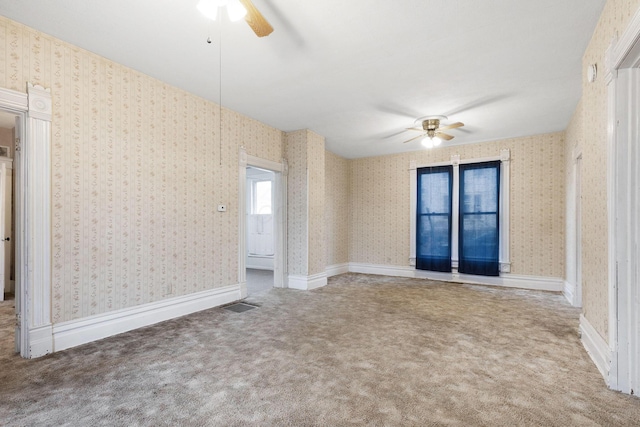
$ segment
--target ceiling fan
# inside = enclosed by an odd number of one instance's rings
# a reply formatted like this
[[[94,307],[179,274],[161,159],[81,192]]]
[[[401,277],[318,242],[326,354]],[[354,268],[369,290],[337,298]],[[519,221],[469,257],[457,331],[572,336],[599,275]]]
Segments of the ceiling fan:
[[[258,37],[263,37],[267,36],[273,32],[273,28],[270,24],[253,4],[251,0],[200,0],[197,5],[198,10],[211,20],[216,20],[219,7],[226,6],[228,15],[231,21],[236,21],[244,17],[245,20]]]
[[[407,128],[407,130],[413,130],[423,132],[423,133],[404,142],[407,143],[419,138],[423,138],[422,143],[425,147],[430,148],[441,145],[442,140],[448,141],[454,138],[454,136],[444,133],[443,131],[457,128],[464,126],[463,122],[458,122],[447,125],[441,126],[440,127],[441,121],[447,120],[447,116],[428,116],[417,119],[414,123],[416,125],[421,124],[421,127],[415,127]]]

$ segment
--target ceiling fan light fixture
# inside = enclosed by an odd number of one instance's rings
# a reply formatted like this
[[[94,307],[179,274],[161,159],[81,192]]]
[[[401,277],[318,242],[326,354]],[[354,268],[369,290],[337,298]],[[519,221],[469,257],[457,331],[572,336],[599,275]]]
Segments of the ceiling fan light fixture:
[[[442,141],[439,137],[436,136],[432,138],[431,137],[432,141],[433,147],[437,147],[441,145]]]
[[[247,12],[245,8],[240,2],[239,0],[229,0],[227,4],[227,10],[229,18],[232,22],[238,21],[246,16]]]
[[[421,140],[421,144],[426,148],[431,149],[429,148],[433,148],[434,144],[433,140],[429,137],[427,136]]]

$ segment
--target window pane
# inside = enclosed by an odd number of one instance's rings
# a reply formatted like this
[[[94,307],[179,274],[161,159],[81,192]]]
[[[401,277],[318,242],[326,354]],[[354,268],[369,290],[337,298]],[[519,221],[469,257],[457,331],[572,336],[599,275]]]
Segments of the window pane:
[[[440,257],[448,257],[450,252],[449,243],[449,217],[445,215],[424,215],[419,218],[419,224],[418,228],[419,232],[418,245],[418,256],[423,257],[429,257],[433,256]]]
[[[448,213],[450,209],[450,176],[448,172],[433,173],[423,174],[419,177],[420,181],[419,185],[420,191],[419,198],[421,201],[420,205],[421,209],[420,214],[429,213]]]
[[[271,192],[271,181],[258,181],[255,185],[255,197],[254,214],[272,214],[272,208],[271,203],[272,199]]]
[[[482,168],[480,169],[465,170],[463,174],[463,181],[464,195],[462,207],[464,213],[473,212],[497,212],[498,208],[498,193],[496,190],[498,168]]]
[[[480,215],[464,215],[462,222],[462,228],[464,235],[462,251],[464,257],[470,260],[483,260],[488,261],[496,259],[498,255],[498,239],[497,216],[494,214],[482,214]]]

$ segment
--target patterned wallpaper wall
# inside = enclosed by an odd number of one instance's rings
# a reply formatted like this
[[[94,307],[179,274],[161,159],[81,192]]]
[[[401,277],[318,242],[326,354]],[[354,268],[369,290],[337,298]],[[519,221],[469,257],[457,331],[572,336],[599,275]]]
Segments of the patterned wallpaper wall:
[[[608,0],[605,6],[590,43],[583,57],[582,132],[575,132],[567,143],[574,145],[583,140],[582,150],[583,154],[582,172],[583,204],[582,228],[583,244],[583,309],[584,315],[605,340],[608,340],[608,279],[607,204],[607,182],[606,175],[607,153],[607,88],[604,79],[605,53],[616,33],[621,34],[626,28],[633,16],[640,7],[640,0]],[[586,67],[594,62],[598,64],[599,76],[595,83],[588,83],[586,79]]]
[[[285,133],[285,142],[284,146],[285,156],[288,162],[287,213],[287,251],[288,275],[308,275],[308,212],[307,202],[308,198],[307,181],[307,129]]]
[[[349,262],[348,244],[349,228],[349,161],[326,150],[325,155],[325,206],[324,213],[325,219],[326,265],[344,264]]]
[[[564,133],[549,134],[470,145],[446,147],[396,155],[352,160],[350,164],[351,195],[349,253],[351,262],[404,266],[409,265],[410,238],[409,179],[409,164],[412,159],[420,165],[449,160],[452,154],[459,154],[462,159],[468,159],[499,156],[501,148],[511,149],[511,221],[510,225],[512,273],[517,274],[560,278],[564,276],[565,188]]]
[[[307,143],[308,147],[307,161],[308,177],[309,232],[309,242],[308,275],[324,273],[326,268],[325,220],[324,216],[325,210],[325,138],[311,131],[308,131],[308,139]]]
[[[218,106],[137,72],[4,18],[0,18],[0,86],[24,92],[28,82],[51,88],[53,101],[52,148],[52,319],[54,323],[121,309],[170,297],[237,283],[238,211],[238,148],[244,144],[249,154],[277,161],[282,157],[283,132],[223,109],[223,143],[220,147]],[[227,203],[227,213],[215,212],[217,203]]]

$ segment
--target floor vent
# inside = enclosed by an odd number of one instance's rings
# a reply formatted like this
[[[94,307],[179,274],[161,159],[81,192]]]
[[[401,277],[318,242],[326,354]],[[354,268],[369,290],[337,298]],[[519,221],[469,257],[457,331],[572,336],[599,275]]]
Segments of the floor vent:
[[[256,306],[245,303],[235,303],[230,305],[223,307],[224,309],[238,313],[244,312],[252,309],[256,308]]]

